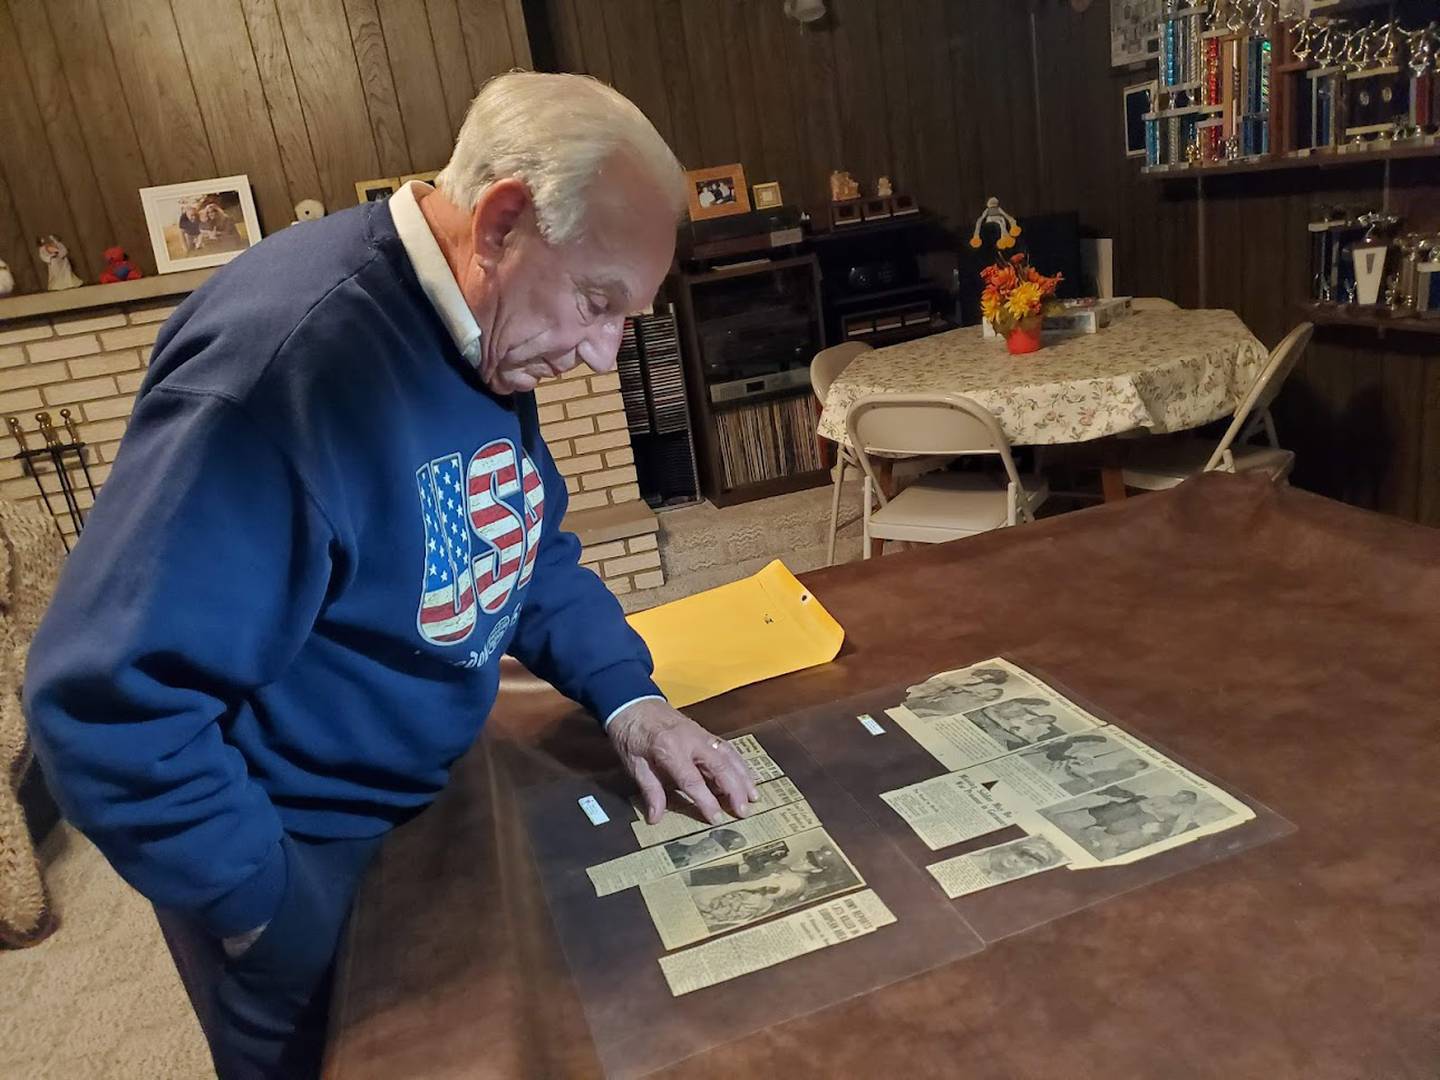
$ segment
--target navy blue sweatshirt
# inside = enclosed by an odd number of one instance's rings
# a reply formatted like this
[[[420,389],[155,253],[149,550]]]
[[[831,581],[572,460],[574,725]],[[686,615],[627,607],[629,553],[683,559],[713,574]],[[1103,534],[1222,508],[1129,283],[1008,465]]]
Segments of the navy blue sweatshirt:
[[[116,463],[71,557],[28,657],[26,707],[38,754],[67,817],[94,841],[129,882],[160,906],[191,913],[218,936],[249,930],[272,917],[285,887],[284,833],[323,838],[373,837],[417,812],[444,786],[449,767],[474,741],[497,695],[499,658],[505,651],[602,718],[632,698],[656,693],[649,654],[598,577],[578,565],[579,543],[559,528],[568,495],[541,437],[533,395],[492,396],[460,353],[419,283],[387,207],[379,202],[288,229],[236,259],[184,302],[163,330]]]

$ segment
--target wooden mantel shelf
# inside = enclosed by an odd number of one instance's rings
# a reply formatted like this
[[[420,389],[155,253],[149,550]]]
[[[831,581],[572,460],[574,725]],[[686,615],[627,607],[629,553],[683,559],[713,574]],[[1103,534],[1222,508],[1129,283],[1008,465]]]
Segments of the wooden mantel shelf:
[[[187,294],[202,285],[219,268],[206,268],[147,277],[131,282],[84,286],[64,291],[32,293],[0,299],[0,323],[10,320],[55,314],[144,300]]]

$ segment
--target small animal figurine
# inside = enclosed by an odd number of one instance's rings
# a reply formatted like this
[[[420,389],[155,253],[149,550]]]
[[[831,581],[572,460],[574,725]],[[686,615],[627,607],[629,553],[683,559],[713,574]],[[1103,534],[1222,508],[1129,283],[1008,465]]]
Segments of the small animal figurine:
[[[891,197],[894,193],[891,179],[887,176],[880,176],[877,181],[876,194],[879,197]]]
[[[837,171],[831,172],[830,183],[832,202],[849,201],[860,197],[860,188],[858,183],[853,179],[848,171]]]
[[[99,279],[100,283],[113,283],[137,279],[143,276],[141,272],[129,259],[124,249],[118,246],[113,246],[102,252],[106,265]]]
[[[15,285],[14,277],[7,264],[2,260],[0,260],[0,297],[4,297],[9,295],[14,291]]]
[[[38,238],[38,255],[48,268],[47,291],[59,291],[78,287],[84,284],[71,267],[66,246],[54,234]]]

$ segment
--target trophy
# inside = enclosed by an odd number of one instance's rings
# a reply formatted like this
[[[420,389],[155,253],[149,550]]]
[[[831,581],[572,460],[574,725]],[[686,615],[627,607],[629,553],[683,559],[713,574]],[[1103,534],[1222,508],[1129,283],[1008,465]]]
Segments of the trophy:
[[[1419,277],[1418,267],[1421,261],[1422,255],[1428,248],[1430,237],[1417,233],[1410,233],[1397,238],[1396,245],[1403,257],[1398,277],[1396,303],[1391,307],[1407,309],[1412,312],[1417,308]]]
[[[1361,242],[1353,247],[1351,252],[1355,275],[1355,301],[1362,305],[1372,306],[1380,302],[1381,289],[1384,282],[1389,242],[1379,235],[1383,231],[1393,228],[1399,221],[1398,216],[1371,211],[1357,219],[1367,230]]]

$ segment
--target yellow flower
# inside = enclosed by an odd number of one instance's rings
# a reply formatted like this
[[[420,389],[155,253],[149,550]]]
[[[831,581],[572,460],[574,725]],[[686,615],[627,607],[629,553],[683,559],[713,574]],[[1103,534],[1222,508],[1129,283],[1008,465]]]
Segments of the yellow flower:
[[[1040,288],[1032,282],[1026,282],[1019,285],[1011,294],[1007,302],[1007,307],[1010,313],[1017,319],[1022,319],[1039,312],[1041,307],[1042,295]]]

